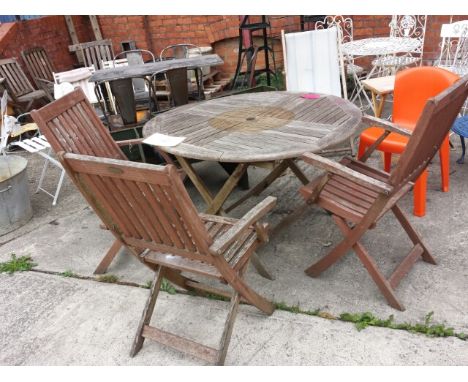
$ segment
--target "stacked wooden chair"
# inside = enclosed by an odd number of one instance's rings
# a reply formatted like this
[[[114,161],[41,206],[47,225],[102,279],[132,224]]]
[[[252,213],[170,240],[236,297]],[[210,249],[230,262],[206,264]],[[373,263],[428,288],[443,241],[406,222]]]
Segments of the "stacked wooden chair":
[[[381,137],[374,142],[361,157],[360,162],[350,158],[344,158],[338,163],[311,153],[304,154],[302,158],[306,162],[324,169],[326,172],[301,189],[301,193],[309,203],[315,203],[331,214],[333,219],[345,237],[341,242],[324,257],[309,267],[306,272],[309,276],[317,277],[352,249],[357,255],[391,306],[404,311],[404,307],[395,294],[395,289],[417,260],[421,257],[425,262],[436,264],[435,260],[414,229],[397,203],[411,188],[415,180],[420,176],[441,146],[468,95],[468,76],[465,76],[440,94],[428,100],[413,132],[409,131],[389,122],[372,117],[365,117],[365,121],[368,126],[379,126],[385,130]],[[410,252],[396,268],[389,278],[386,278],[360,241],[368,229],[372,229],[390,209],[406,232],[414,245]],[[373,151],[392,132],[411,137],[393,172],[389,173],[373,168],[365,163]]]
[[[81,55],[82,55],[83,61],[84,66],[89,67],[94,66],[95,69],[98,70],[103,68],[103,62],[108,61],[113,61],[114,55],[112,44],[112,40],[99,40],[76,44],[69,47]]]
[[[19,109],[23,113],[29,111],[35,101],[39,100],[50,101],[51,99],[47,93],[43,89],[35,90],[15,58],[9,58],[7,59],[0,59],[0,77],[5,78],[5,86],[11,98],[12,98],[13,106]]]
[[[275,306],[250,288],[243,279],[250,260],[262,275],[262,266],[254,256],[257,247],[268,240],[267,225],[258,221],[275,206],[276,198],[268,197],[240,219],[236,219],[198,213],[189,196],[174,165],[158,166],[126,161],[122,152],[98,118],[81,89],[77,90],[37,111],[32,111],[32,116],[58,155],[59,159],[72,180],[115,238],[115,242],[96,270],[99,273],[105,270],[120,247],[125,246],[132,255],[155,272],[155,277],[147,303],[144,309],[131,352],[132,357],[140,350],[146,337],[212,363],[223,364],[225,359],[239,303],[242,299],[270,315]],[[219,349],[212,348],[161,330],[149,325],[163,277],[182,288],[201,294],[214,293],[231,298],[231,302]],[[186,276],[188,274],[199,275],[217,280],[232,287],[233,292],[200,283]]]
[[[56,71],[47,53],[43,47],[35,47],[24,50],[20,53],[26,66],[37,88],[45,91],[49,99],[52,100],[54,92],[54,80],[53,73]]]

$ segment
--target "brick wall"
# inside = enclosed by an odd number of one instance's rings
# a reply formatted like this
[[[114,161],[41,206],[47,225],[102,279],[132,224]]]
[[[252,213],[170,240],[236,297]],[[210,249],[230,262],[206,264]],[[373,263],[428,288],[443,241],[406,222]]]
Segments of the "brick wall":
[[[75,55],[69,52],[68,47],[71,43],[67,27],[63,16],[49,16],[45,17],[12,23],[0,24],[0,57],[16,57],[21,61],[21,51],[36,46],[41,46],[45,48],[57,70],[62,71],[72,68],[76,61]],[[73,20],[78,37],[80,41],[88,41],[92,40],[92,31],[88,17],[80,16],[73,16]],[[2,36],[1,30],[8,28],[8,31]]]
[[[134,40],[139,48],[148,49],[158,55],[165,46],[176,43],[190,43],[201,46],[211,46],[226,62],[221,68],[226,74],[232,75],[235,68],[237,56],[239,16],[156,16],[98,16],[103,37],[113,40],[115,53],[121,52],[120,41]],[[33,46],[44,46],[58,70],[67,70],[77,63],[75,55],[68,52],[68,46],[71,42],[63,16],[47,16],[42,18],[14,23],[0,24],[0,57],[20,57],[20,51]],[[374,36],[388,36],[390,16],[377,16],[353,15],[354,37],[358,39]],[[429,16],[427,22],[424,58],[428,63],[439,55],[439,36],[441,25],[450,22],[450,16]],[[280,35],[282,28],[287,32],[300,30],[299,16],[270,16],[272,26],[271,36],[274,41],[275,55],[278,67],[282,67],[282,53]],[[80,42],[90,41],[94,39],[89,20],[87,16],[72,16]],[[454,16],[452,22],[468,18],[468,16]],[[261,56],[258,62],[262,62]]]

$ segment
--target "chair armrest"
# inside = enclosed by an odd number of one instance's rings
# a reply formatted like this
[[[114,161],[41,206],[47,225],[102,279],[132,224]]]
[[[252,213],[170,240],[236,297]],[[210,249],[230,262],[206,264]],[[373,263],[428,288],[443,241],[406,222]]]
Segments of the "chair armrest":
[[[370,188],[380,193],[386,194],[390,194],[393,189],[393,187],[386,183],[366,175],[347,167],[342,164],[320,156],[312,153],[307,153],[300,156],[305,162],[321,168],[327,171],[350,179],[357,183]]]
[[[54,82],[51,81],[46,79],[40,78],[36,78],[34,79],[44,85],[54,85]]]
[[[373,127],[373,126],[382,128],[388,131],[397,133],[408,137],[412,135],[412,131],[404,128],[396,124],[379,118],[364,114],[362,118],[363,130],[369,127]]]
[[[276,203],[276,197],[269,196],[248,212],[240,219],[226,232],[213,242],[210,248],[210,252],[215,255],[220,255],[242,234],[267,213],[275,207]]]
[[[118,146],[125,146],[137,144],[141,144],[144,139],[145,138],[137,138],[133,139],[117,141],[116,142]]]

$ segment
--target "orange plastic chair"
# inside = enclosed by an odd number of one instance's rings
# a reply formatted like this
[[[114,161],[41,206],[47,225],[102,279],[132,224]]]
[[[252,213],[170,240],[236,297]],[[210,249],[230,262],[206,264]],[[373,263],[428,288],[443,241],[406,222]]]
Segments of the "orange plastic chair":
[[[414,129],[421,113],[428,99],[435,96],[458,80],[459,76],[444,69],[433,67],[416,67],[397,72],[394,89],[393,122],[400,126],[410,130]],[[386,172],[390,172],[392,154],[401,154],[406,148],[409,138],[396,133],[391,133],[380,143],[377,149],[384,152],[384,168]],[[420,217],[425,216],[426,208],[427,168],[417,180],[413,189],[414,207],[413,214]],[[449,188],[449,141],[447,135],[439,151],[441,167],[441,187],[443,192],[448,192]],[[365,153],[366,149],[370,146],[385,132],[383,128],[372,127],[367,129],[361,134],[358,155],[358,159]]]

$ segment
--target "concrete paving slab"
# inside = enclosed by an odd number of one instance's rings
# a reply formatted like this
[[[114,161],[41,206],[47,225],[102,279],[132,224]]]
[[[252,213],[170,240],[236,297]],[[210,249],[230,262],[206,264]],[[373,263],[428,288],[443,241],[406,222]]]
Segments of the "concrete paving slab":
[[[344,312],[362,312],[369,311],[382,318],[394,315],[397,322],[421,322],[430,311],[434,312],[435,321],[444,322],[462,332],[468,332],[468,301],[466,297],[468,285],[468,258],[466,254],[468,216],[464,213],[468,198],[468,189],[464,187],[468,174],[468,166],[459,166],[455,162],[458,152],[451,152],[451,189],[449,193],[439,192],[440,171],[437,157],[431,166],[428,187],[428,209],[426,218],[412,217],[412,194],[407,195],[402,201],[401,206],[407,213],[440,264],[435,266],[419,261],[408,276],[404,278],[397,290],[397,294],[408,310],[400,312],[388,306],[385,300],[357,258],[352,252],[319,277],[311,278],[304,274],[304,269],[317,260],[341,240],[341,235],[328,216],[318,210],[310,209],[298,220],[275,237],[258,252],[277,279],[273,281],[264,279],[250,269],[246,278],[257,291],[274,300],[312,310],[319,308],[337,315]],[[44,220],[40,226],[0,246],[0,261],[7,260],[13,251],[18,255],[31,255],[38,264],[39,269],[61,272],[68,270],[89,277],[113,240],[112,235],[99,229],[99,221],[83,200],[77,200],[65,214],[48,222]],[[392,215],[387,215],[379,224],[376,229],[366,234],[363,243],[387,275],[410,249],[410,242]],[[299,202],[297,191],[299,183],[290,173],[275,182],[264,195],[254,198],[232,212],[233,216],[240,216],[268,194],[278,196],[278,207],[268,217],[268,221],[275,223],[289,210]],[[152,279],[152,273],[122,250],[108,271],[124,280],[143,284]],[[197,163],[196,167],[214,189],[222,184],[226,176],[217,164]],[[199,209],[203,210],[204,203],[189,182],[186,186]],[[251,176],[253,183],[264,171],[253,169]],[[305,171],[312,177],[316,171],[309,167]],[[379,166],[379,156],[371,159]],[[233,200],[243,192],[236,190]],[[69,192],[77,194],[72,188]]]
[[[32,272],[25,272],[12,275],[0,274],[0,310],[3,314],[0,329],[0,365],[203,365],[203,362],[148,340],[136,357],[130,358],[128,354],[148,290],[134,287],[100,283]],[[453,338],[431,338],[406,332],[380,328],[368,328],[358,333],[352,324],[278,311],[268,317],[249,306],[242,305],[234,329],[231,344],[226,361],[226,365],[468,365],[468,349],[466,342]],[[216,347],[227,311],[227,303],[185,295],[161,293],[152,324],[205,343]]]

